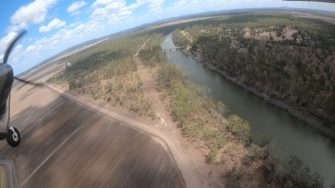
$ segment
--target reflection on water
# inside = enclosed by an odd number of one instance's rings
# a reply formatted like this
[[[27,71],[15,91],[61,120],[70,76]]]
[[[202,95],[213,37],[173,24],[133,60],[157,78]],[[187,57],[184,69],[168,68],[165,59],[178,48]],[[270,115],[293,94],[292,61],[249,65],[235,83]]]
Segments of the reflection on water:
[[[228,106],[230,110],[247,120],[252,124],[252,130],[254,135],[261,136],[267,136],[272,138],[274,142],[274,147],[279,155],[283,160],[288,159],[288,156],[295,155],[304,161],[307,166],[321,174],[325,179],[326,185],[335,184],[335,143],[307,126],[302,122],[294,118],[284,111],[274,106],[267,103],[260,98],[250,93],[238,86],[232,83],[216,72],[208,68],[191,57],[180,52],[180,51],[167,53],[167,59],[178,66],[178,68],[184,72],[190,82],[209,89],[211,98],[221,101]],[[166,36],[161,48],[169,48],[174,47],[171,34]]]

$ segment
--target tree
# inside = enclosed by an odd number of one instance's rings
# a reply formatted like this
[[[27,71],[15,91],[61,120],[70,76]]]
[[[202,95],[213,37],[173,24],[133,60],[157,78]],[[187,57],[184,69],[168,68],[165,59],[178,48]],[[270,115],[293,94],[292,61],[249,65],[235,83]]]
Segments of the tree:
[[[302,160],[295,156],[291,156],[286,166],[286,172],[279,180],[279,185],[283,187],[295,187],[300,188],[298,187],[305,188],[319,188],[324,187],[324,184],[323,179],[320,175],[316,173],[312,173],[309,168],[305,166]]]
[[[320,75],[319,78],[319,86],[322,90],[325,86],[326,84],[326,79],[324,75]]]
[[[228,127],[229,131],[231,131],[239,140],[240,141],[248,141],[251,137],[251,128],[249,122],[245,120],[234,114],[228,118],[229,122],[229,126]]]

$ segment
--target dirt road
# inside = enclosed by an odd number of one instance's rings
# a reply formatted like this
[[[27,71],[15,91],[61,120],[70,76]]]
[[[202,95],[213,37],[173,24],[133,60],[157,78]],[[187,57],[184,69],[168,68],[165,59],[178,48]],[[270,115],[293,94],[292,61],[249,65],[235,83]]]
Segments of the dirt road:
[[[185,182],[168,148],[162,146],[160,139],[141,130],[132,128],[127,124],[100,113],[68,99],[47,87],[40,88],[27,85],[17,84],[12,90],[12,106],[11,111],[12,123],[21,131],[22,143],[18,148],[10,148],[5,141],[0,142],[0,159],[13,159],[15,163],[19,187],[185,187]],[[46,73],[39,73],[35,77],[42,77]],[[51,71],[47,69],[43,71]]]
[[[186,183],[187,187],[197,188],[198,187],[208,187],[209,185],[207,179],[206,181],[208,168],[205,163],[202,156],[199,156],[198,152],[191,151],[191,148],[183,141],[185,140],[182,136],[180,130],[177,129],[177,124],[173,120],[160,97],[160,93],[156,89],[156,78],[157,71],[154,70],[158,68],[156,67],[154,68],[145,66],[138,56],[140,51],[146,46],[150,39],[148,39],[137,51],[134,55],[133,58],[137,66],[137,70],[143,82],[143,84],[141,88],[145,94],[151,101],[153,110],[161,122],[155,126],[159,131],[158,135],[166,142],[168,146],[171,150],[173,155],[182,174]]]

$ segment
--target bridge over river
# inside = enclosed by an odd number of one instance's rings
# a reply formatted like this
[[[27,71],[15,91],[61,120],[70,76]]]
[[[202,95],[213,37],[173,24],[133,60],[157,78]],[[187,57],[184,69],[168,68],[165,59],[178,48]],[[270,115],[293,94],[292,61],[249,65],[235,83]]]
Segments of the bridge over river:
[[[168,52],[172,53],[170,52],[176,51],[180,49],[184,49],[186,47],[173,47],[171,48],[163,48],[163,52],[165,53]]]

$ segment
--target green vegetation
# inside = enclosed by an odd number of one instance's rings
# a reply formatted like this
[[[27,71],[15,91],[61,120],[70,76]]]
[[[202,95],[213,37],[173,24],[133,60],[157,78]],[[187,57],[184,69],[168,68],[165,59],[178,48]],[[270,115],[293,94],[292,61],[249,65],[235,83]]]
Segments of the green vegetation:
[[[302,92],[309,92],[313,89],[314,94],[320,94],[327,99],[332,92],[335,79],[333,74],[327,77],[323,75],[321,66],[334,67],[334,52],[332,40],[325,40],[330,37],[335,39],[334,26],[317,20],[307,20],[278,14],[274,16],[264,15],[242,15],[220,18],[209,19],[205,24],[194,24],[181,30],[178,28],[174,30],[172,38],[177,46],[185,47],[188,52],[201,59],[205,63],[210,63],[231,76],[237,78],[246,85],[254,87],[263,92],[269,93],[270,96],[282,99],[280,91],[291,92],[292,85],[303,76],[302,70],[305,65],[305,60],[312,58],[312,63],[319,64],[319,68],[313,68],[313,74],[304,80],[304,84],[313,84]],[[205,100],[204,104],[212,104],[202,95],[194,96],[197,92],[187,91],[187,87],[183,86],[184,80],[179,85],[175,78],[185,79],[172,71],[165,73],[171,75],[172,81],[165,78],[161,83],[168,87],[172,85],[172,91],[177,88],[181,88],[179,92],[171,92],[173,97],[170,103],[171,111],[180,124],[185,133],[203,138],[210,149],[207,158],[208,162],[220,163],[220,159],[217,159],[217,154],[222,151],[225,156],[223,162],[236,161],[233,166],[225,175],[227,187],[323,187],[323,180],[317,173],[313,173],[298,159],[294,157],[286,164],[281,164],[269,146],[270,140],[266,138],[259,140],[252,137],[249,123],[235,115],[225,116],[228,121],[209,125],[195,118],[198,113],[203,117],[213,106],[207,105],[203,106],[194,104],[193,98],[197,98],[197,101]],[[215,139],[219,143],[224,139],[224,143],[210,145],[203,135],[208,126],[218,136],[208,137]],[[325,108],[330,104],[324,103],[325,110],[323,113],[334,113]],[[285,93],[285,99],[294,96],[290,93]],[[227,149],[226,144],[235,149]],[[312,83],[313,75],[316,81]],[[322,35],[318,34],[322,30]],[[192,102],[192,106],[187,105]],[[318,108],[322,107],[319,103]],[[299,87],[294,85],[295,89]]]
[[[79,54],[75,54],[68,58],[71,64],[65,70],[48,81],[57,85],[67,85],[68,89],[114,106],[120,106],[136,113],[154,118],[150,102],[141,89],[142,81],[133,58],[137,50],[147,41],[146,45],[139,53],[139,57],[146,67],[152,68],[156,80],[156,88],[160,93],[174,121],[178,124],[184,136],[200,145],[206,152],[207,162],[213,165],[231,166],[224,175],[226,187],[323,187],[323,181],[319,175],[311,173],[309,169],[305,167],[301,161],[293,157],[286,165],[280,164],[270,148],[270,138],[255,139],[251,134],[251,125],[240,117],[230,112],[224,104],[210,100],[205,89],[196,87],[187,83],[187,78],[171,63],[167,62],[160,45],[163,39],[163,34],[176,29],[173,33],[173,39],[178,46],[184,47],[192,54],[224,71],[247,85],[254,87],[275,97],[309,110],[316,106],[319,114],[326,115],[335,112],[334,75],[334,41],[325,39],[335,36],[333,27],[328,24],[314,20],[299,19],[278,14],[274,16],[252,14],[220,17],[169,26],[131,35],[116,38],[85,50]],[[323,35],[315,35],[321,30]]]
[[[277,178],[275,183],[282,185],[286,187],[315,187],[315,188],[319,187],[323,187],[322,179],[319,175],[315,173],[311,173],[310,169],[304,166],[303,162],[299,159],[295,157],[291,157],[287,164],[286,169],[287,170],[285,175],[284,176],[282,175]]]
[[[169,102],[169,109],[174,119],[182,130],[185,136],[193,139],[197,138],[204,141],[209,150],[207,157],[207,162],[221,164],[220,159],[216,159],[219,151],[228,143],[232,143],[237,146],[226,154],[227,156],[231,152],[235,153],[242,148],[246,150],[246,154],[240,157],[234,156],[225,160],[241,160],[242,163],[235,164],[225,175],[227,187],[249,187],[250,181],[256,181],[256,185],[267,187],[323,187],[323,181],[318,174],[314,174],[295,157],[286,165],[280,164],[278,159],[273,155],[270,146],[270,138],[254,139],[251,135],[251,128],[249,123],[234,114],[225,119],[221,114],[229,114],[227,109],[223,104],[210,101],[205,95],[203,91],[195,88],[187,84],[185,76],[171,63],[164,62],[160,64],[157,80],[157,89],[166,94]],[[261,175],[261,179],[254,180],[255,173]]]
[[[222,115],[228,109],[221,103],[216,103],[213,101],[209,100],[204,91],[193,87],[187,83],[184,75],[171,63],[162,63],[158,72],[157,83],[157,88],[168,96],[169,105],[169,109],[173,118],[182,130],[185,136],[199,139],[204,141],[209,150],[207,159],[210,163],[214,162],[217,152],[229,141],[238,142],[246,145],[251,135],[250,129],[250,124],[236,115],[231,115],[227,122]]]
[[[278,99],[305,112],[312,114],[323,120],[330,126],[335,123],[335,96],[335,25],[324,22],[320,20],[312,19],[299,18],[283,14],[264,15],[250,14],[241,14],[222,19],[217,18],[207,20],[206,24],[200,24],[180,30],[173,31],[173,39],[176,44],[180,46],[187,46],[188,51],[195,56],[201,59],[204,63],[208,63],[225,72],[230,76],[238,79],[241,83],[254,88],[276,99]]]
[[[155,34],[150,35],[150,39],[147,43],[145,47],[145,48],[140,51],[139,56],[143,64],[146,66],[154,67],[158,62],[162,62],[165,60],[165,56],[160,46],[162,42],[163,38],[163,35],[155,33]]]
[[[63,72],[50,79],[49,82],[59,85],[63,83],[67,83],[68,89],[76,91],[80,94],[88,96],[96,100],[100,100],[104,101],[112,106],[120,106],[136,113],[154,118],[154,115],[151,109],[151,103],[149,99],[145,97],[142,90],[141,91],[142,81],[136,71],[137,67],[133,59],[133,55],[140,46],[144,43],[148,36],[140,35],[133,35],[113,39],[88,49],[78,54],[71,55],[68,59],[71,64],[67,66],[65,72]]]
[[[244,181],[246,177],[255,175],[251,173],[254,173],[247,170],[249,166],[256,161],[259,160],[263,161],[263,164],[257,170],[263,174],[263,181],[259,183],[261,187],[271,187],[302,188],[320,188],[324,187],[323,179],[321,178],[319,174],[311,172],[309,168],[305,166],[301,160],[294,156],[292,156],[288,162],[284,164],[280,164],[277,158],[272,155],[268,148],[252,147],[249,151],[248,155],[243,158],[243,164],[238,166],[233,167],[232,169],[225,174],[226,182],[227,187],[250,187],[248,181]]]
[[[249,178],[261,173],[262,175],[260,178],[263,180],[258,180],[258,187],[284,187],[291,188],[295,187],[308,188],[306,187],[315,188],[319,188],[324,187],[323,180],[317,173],[312,173],[309,168],[305,166],[301,160],[294,156],[292,156],[288,162],[284,164],[280,163],[278,159],[274,156],[270,146],[270,142],[268,138],[260,139],[259,145],[251,145],[248,149],[248,153],[240,160],[243,162],[235,166],[225,174],[226,182],[226,187],[252,187],[252,180]],[[262,164],[258,166],[254,170],[250,170],[250,166],[253,166],[259,162]]]
[[[230,116],[228,120],[229,120],[230,124],[227,127],[227,128],[233,135],[237,137],[239,141],[243,141],[246,142],[250,141],[251,137],[251,129],[250,125],[247,121],[242,119],[236,115],[231,115],[233,116]]]
[[[183,35],[181,30],[179,29],[177,29],[173,31],[173,36],[172,34],[173,40],[176,46],[184,47],[188,45],[188,40],[185,38],[188,38],[184,35]]]
[[[162,96],[166,100],[168,108],[173,118],[181,129],[184,135],[192,140],[200,140],[208,149],[207,158],[207,162],[216,165],[225,165],[225,162],[230,163],[234,161],[232,169],[225,173],[226,180],[225,182],[227,187],[299,187],[323,187],[323,180],[317,175],[305,170],[306,173],[297,173],[298,175],[293,176],[289,173],[291,168],[303,169],[307,169],[303,164],[295,167],[290,166],[291,162],[286,165],[281,164],[278,159],[274,156],[270,146],[270,138],[257,139],[252,137],[251,132],[251,127],[249,123],[236,115],[230,113],[228,109],[221,103],[217,103],[208,99],[206,90],[197,88],[187,83],[187,78],[171,63],[163,61],[159,66],[157,74],[157,89],[162,92]],[[191,45],[190,41],[196,39],[195,35],[205,31],[203,27],[195,25],[190,29],[199,27],[199,31],[189,34],[187,28],[183,35],[180,30],[173,31],[174,40],[187,39],[188,44],[178,40],[178,45],[188,47],[192,53],[197,53]],[[222,155],[224,159],[218,158]],[[160,50],[155,52],[162,53]]]

